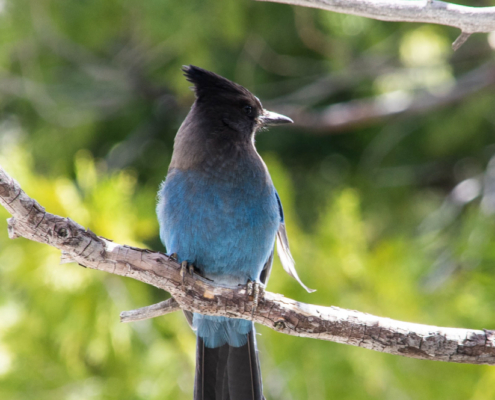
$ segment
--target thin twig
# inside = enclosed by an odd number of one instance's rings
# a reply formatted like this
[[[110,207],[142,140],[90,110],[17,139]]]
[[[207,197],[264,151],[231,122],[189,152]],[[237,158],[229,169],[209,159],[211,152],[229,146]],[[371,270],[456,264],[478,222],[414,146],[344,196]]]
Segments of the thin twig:
[[[139,321],[153,318],[171,313],[177,311],[182,310],[180,306],[174,298],[170,298],[166,300],[159,303],[133,310],[121,312],[120,317],[121,322],[125,323]]]
[[[452,46],[453,50],[456,51],[464,44],[471,35],[471,33],[469,33],[461,32],[461,33],[453,43]]]

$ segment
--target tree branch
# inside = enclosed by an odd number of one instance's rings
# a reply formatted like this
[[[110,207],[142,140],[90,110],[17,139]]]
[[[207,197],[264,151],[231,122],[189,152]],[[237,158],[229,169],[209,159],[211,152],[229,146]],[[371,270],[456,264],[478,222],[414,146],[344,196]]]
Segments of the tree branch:
[[[456,81],[455,85],[442,93],[440,89],[438,94],[433,94],[426,89],[420,90],[415,93],[403,92],[396,92],[384,95],[350,101],[343,103],[333,104],[318,111],[308,110],[304,107],[279,104],[275,105],[280,112],[291,117],[296,122],[295,126],[311,129],[320,134],[333,134],[344,133],[350,129],[369,124],[384,118],[396,115],[412,115],[417,114],[460,101],[469,96],[495,85],[495,65],[490,61],[463,75]]]
[[[402,322],[336,307],[325,307],[301,303],[278,294],[266,292],[254,312],[245,286],[231,287],[222,286],[196,275],[182,274],[179,264],[172,258],[164,254],[117,244],[98,236],[69,219],[48,213],[45,209],[27,195],[13,179],[0,166],[0,202],[13,217],[8,220],[10,238],[21,237],[51,245],[64,252],[64,260],[71,259],[86,267],[136,279],[169,292],[182,309],[209,315],[226,316],[251,320],[286,334],[338,342],[383,352],[415,358],[464,363],[495,365],[495,331],[445,328]],[[173,301],[167,301],[165,312],[175,309]]]
[[[463,33],[470,34],[480,32],[488,32],[495,31],[495,7],[482,7],[476,8],[439,1],[379,0],[256,0],[296,5],[321,9],[386,21],[430,23],[445,25],[459,28]]]

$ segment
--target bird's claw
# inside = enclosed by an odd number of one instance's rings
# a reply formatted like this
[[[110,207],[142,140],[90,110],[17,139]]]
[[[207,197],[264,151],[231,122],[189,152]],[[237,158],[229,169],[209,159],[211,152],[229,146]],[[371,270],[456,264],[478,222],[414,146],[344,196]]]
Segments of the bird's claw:
[[[191,264],[186,261],[182,261],[180,275],[182,279],[182,289],[185,290],[185,277],[188,272],[191,276],[194,274],[195,270],[195,268],[193,264]]]
[[[263,286],[262,284],[255,281],[248,280],[247,285],[247,293],[249,297],[250,300],[252,300],[252,309],[251,316],[254,316],[253,315],[256,310],[258,306],[260,297],[262,297],[263,293]]]

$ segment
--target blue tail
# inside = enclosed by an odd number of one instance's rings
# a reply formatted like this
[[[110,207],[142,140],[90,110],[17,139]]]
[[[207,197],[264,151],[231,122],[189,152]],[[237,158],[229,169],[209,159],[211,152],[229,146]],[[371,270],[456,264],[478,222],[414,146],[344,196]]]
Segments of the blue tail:
[[[210,348],[216,348],[226,344],[233,347],[240,347],[245,345],[247,341],[247,334],[253,330],[253,323],[247,320],[205,315],[195,313],[193,319],[193,326],[198,336],[203,340],[205,347]]]

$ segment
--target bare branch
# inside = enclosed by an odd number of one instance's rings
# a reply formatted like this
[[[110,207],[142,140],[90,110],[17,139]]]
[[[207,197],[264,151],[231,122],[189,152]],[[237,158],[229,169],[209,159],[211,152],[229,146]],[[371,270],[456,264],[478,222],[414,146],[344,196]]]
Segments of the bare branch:
[[[394,92],[389,94],[351,101],[343,103],[333,104],[319,111],[311,111],[299,106],[285,106],[277,104],[278,110],[296,121],[295,126],[305,127],[318,131],[322,134],[343,133],[347,130],[362,125],[366,125],[383,118],[401,114],[414,115],[457,102],[473,94],[495,85],[495,65],[489,62],[460,77],[454,86],[443,92],[440,89],[438,94],[433,94],[428,90],[422,90],[415,93],[403,92]]]
[[[256,0],[296,5],[321,9],[386,21],[432,23],[456,27],[465,33],[488,32],[495,31],[495,7],[482,7],[476,8],[439,1],[380,0]]]
[[[495,331],[445,328],[402,322],[336,307],[325,307],[301,303],[267,291],[254,312],[245,286],[227,287],[215,284],[196,275],[181,275],[181,268],[174,259],[164,254],[117,244],[98,236],[69,219],[48,213],[37,202],[26,195],[17,183],[0,167],[0,202],[13,216],[9,220],[9,229],[16,235],[56,247],[80,264],[90,268],[132,278],[160,288],[170,293],[182,309],[203,314],[225,316],[251,320],[287,334],[343,343],[392,354],[422,359],[464,363],[495,365]],[[170,309],[174,308],[169,300]]]
[[[153,305],[129,311],[125,311],[121,312],[120,317],[121,322],[125,323],[144,320],[168,314],[177,311],[182,310],[178,302],[173,298],[169,298],[169,299]]]

